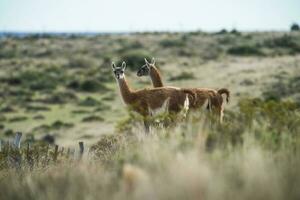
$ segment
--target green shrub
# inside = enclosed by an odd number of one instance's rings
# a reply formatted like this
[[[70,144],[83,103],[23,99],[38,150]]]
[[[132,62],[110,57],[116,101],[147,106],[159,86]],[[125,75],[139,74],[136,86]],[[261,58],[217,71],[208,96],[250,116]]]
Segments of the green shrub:
[[[100,121],[104,121],[104,118],[99,116],[92,115],[90,116],[84,117],[82,120],[82,122],[91,122]]]
[[[295,76],[290,78],[284,79],[280,78],[274,83],[267,87],[265,91],[263,91],[263,97],[268,100],[274,100],[278,101],[283,99],[283,98],[291,96],[297,94],[299,94],[300,80],[300,76]]]
[[[237,35],[241,35],[241,34],[237,29],[233,29],[229,32],[232,34]]]
[[[27,112],[34,112],[43,111],[47,111],[52,110],[48,107],[44,106],[28,105],[25,107],[25,108]]]
[[[78,99],[75,93],[70,91],[65,91],[63,92],[56,92],[52,94],[47,95],[42,101],[43,103],[52,104],[59,104],[70,103],[76,101]]]
[[[34,128],[32,131],[37,133],[46,132],[53,130],[68,129],[74,127],[74,124],[72,123],[66,123],[59,120],[56,121],[51,124],[52,125],[43,124]]]
[[[111,108],[110,106],[102,103],[101,104],[97,106],[94,110],[94,112],[97,112],[107,110]]]
[[[86,97],[85,99],[80,102],[79,103],[80,106],[96,106],[100,105],[100,102],[94,98],[92,97]]]
[[[14,46],[7,46],[0,48],[0,59],[10,59],[19,57],[20,53],[17,48],[13,45]]]
[[[74,126],[74,124],[70,123],[65,123],[59,120],[58,120],[54,122],[53,122],[51,126],[51,128],[55,129],[70,128]]]
[[[127,69],[129,69],[135,71],[141,66],[145,64],[144,58],[148,58],[146,59],[150,60],[150,55],[152,55],[148,52],[143,50],[130,50],[125,52],[124,52],[121,58],[121,61],[125,61],[127,65]]]
[[[219,35],[227,34],[229,32],[225,29],[222,29],[214,34]]]
[[[270,39],[266,39],[263,44],[265,46],[269,48],[283,48],[287,49],[290,53],[296,53],[300,52],[300,38],[296,36],[290,35],[285,34],[285,35],[278,37],[277,37]]]
[[[211,126],[206,143],[207,150],[211,151],[217,148],[226,148],[229,146],[238,146],[242,145],[245,139],[242,134],[250,130],[262,147],[277,151],[283,148],[287,145],[297,145],[291,141],[295,140],[297,136],[297,132],[300,131],[300,118],[298,114],[300,106],[293,102],[286,101],[280,102],[270,101],[266,101],[257,98],[255,99],[242,99],[238,104],[239,112],[227,112],[225,122],[222,126]]]
[[[94,58],[90,58],[85,56],[80,56],[76,55],[78,56],[72,56],[69,60],[67,65],[66,66],[66,67],[73,68],[83,68],[85,69],[90,68],[96,65],[96,62],[92,59]]]
[[[21,77],[10,77],[6,78],[2,78],[1,82],[5,82],[10,85],[13,86],[21,85],[22,81],[20,78]]]
[[[114,93],[110,93],[106,95],[101,99],[104,101],[111,101],[115,99],[115,94]]]
[[[14,131],[12,129],[8,129],[4,131],[4,135],[7,137],[10,137],[14,135]]]
[[[80,90],[84,91],[85,92],[98,92],[108,89],[105,86],[98,81],[96,80],[86,80],[82,82],[80,86]]]
[[[263,54],[259,48],[254,46],[248,45],[242,45],[238,46],[230,47],[227,51],[228,54],[242,56],[262,56]]]
[[[177,39],[165,39],[161,40],[159,44],[161,44],[159,45],[165,48],[179,47],[183,47],[185,44],[183,40]]]
[[[15,112],[15,108],[13,106],[9,105],[5,105],[1,107],[0,108],[0,112],[3,113]]]
[[[42,115],[40,114],[39,114],[32,117],[34,118],[32,119],[37,120],[42,120],[46,118]]]
[[[135,40],[133,41],[126,39],[121,39],[117,41],[121,44],[121,49],[118,50],[119,53],[123,53],[127,51],[137,50],[141,50],[143,48],[143,44],[140,42]]]
[[[287,101],[274,101],[270,100],[264,101],[260,99],[244,99],[239,102],[239,106],[241,113],[242,117],[239,119],[241,120],[243,119],[247,121],[247,123],[253,123],[253,119],[261,123],[275,134],[279,134],[285,131],[289,130],[290,134],[294,134],[298,131],[300,127],[296,125],[300,120],[300,119],[297,113],[300,107],[298,103]]]
[[[26,116],[16,116],[11,118],[7,121],[12,122],[18,122],[27,120],[29,118]]]
[[[80,88],[81,82],[77,80],[73,80],[71,81],[67,84],[67,88],[69,88],[75,90],[79,90]]]
[[[238,38],[234,36],[229,34],[225,34],[227,35],[221,35],[217,36],[217,41],[219,45],[229,46],[233,46],[236,45],[238,39],[236,39]]]
[[[73,110],[72,113],[75,114],[86,114],[91,112],[89,110],[85,110],[79,109],[81,110]]]
[[[292,24],[290,29],[292,30],[290,31],[300,31],[300,26],[296,23],[294,23]]]
[[[85,92],[94,92],[107,91],[108,89],[104,84],[95,79],[89,79],[81,82],[76,80],[72,81],[67,84],[67,87],[74,90]]]
[[[21,72],[15,77],[21,81],[22,86],[28,88],[32,90],[51,90],[55,89],[61,80],[61,74],[53,73],[49,73],[41,71],[33,70],[28,70]]]
[[[242,80],[240,84],[246,86],[250,86],[255,84],[255,82],[253,80],[249,79],[245,78],[247,79],[244,79],[243,82]]]
[[[182,73],[176,76],[171,77],[169,80],[172,81],[186,80],[191,79],[195,79],[195,77],[193,73],[189,72],[182,72]]]
[[[94,145],[90,148],[91,153],[93,153],[97,159],[101,160],[104,164],[112,164],[113,160],[113,158],[118,151],[123,147],[121,146],[125,143],[122,143],[123,139],[123,137],[122,136],[117,134],[118,135],[106,135],[102,136],[100,140]]]

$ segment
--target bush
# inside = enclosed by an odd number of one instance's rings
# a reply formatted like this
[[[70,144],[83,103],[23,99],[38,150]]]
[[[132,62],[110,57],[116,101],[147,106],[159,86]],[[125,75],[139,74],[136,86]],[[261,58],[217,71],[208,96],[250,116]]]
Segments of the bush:
[[[292,53],[296,53],[300,52],[300,38],[295,37],[297,36],[288,35],[284,35],[284,36],[274,38],[265,40],[264,42],[264,46],[271,48],[285,48],[291,52]]]
[[[219,35],[227,34],[229,32],[225,29],[222,29],[214,34]]]
[[[72,123],[66,123],[59,120],[58,120],[54,122],[50,125],[48,125],[44,124],[36,127],[31,131],[35,132],[39,132],[37,133],[43,132],[47,132],[53,130],[66,129],[74,127],[74,124]]]
[[[80,90],[81,90],[85,92],[97,92],[102,91],[108,89],[105,86],[98,81],[96,80],[86,80],[82,82],[80,86]]]
[[[46,118],[42,115],[40,114],[39,114],[32,117],[34,118],[32,119],[37,120],[42,120]]]
[[[280,79],[278,80],[274,83],[269,86],[263,93],[263,97],[267,100],[272,100],[279,101],[286,97],[292,96],[296,94],[299,94],[300,82],[300,76],[295,76],[288,79],[282,80],[284,79]]]
[[[101,103],[99,101],[92,97],[86,97],[86,98],[78,104],[81,106],[97,106]]]
[[[43,106],[27,105],[29,106],[25,106],[27,107],[25,108],[27,112],[34,112],[43,111],[47,111],[51,110],[49,107]]]
[[[1,58],[4,59],[8,59],[15,58],[19,56],[20,56],[20,52],[18,50],[15,45],[11,45],[13,46],[7,46],[0,48],[0,60]]]
[[[0,113],[4,113],[15,112],[15,108],[9,105],[1,107],[0,108]]]
[[[169,80],[172,81],[185,80],[190,79],[194,79],[195,77],[193,73],[189,72],[182,72],[182,73],[176,76],[171,77]]]
[[[127,39],[121,39],[117,41],[121,44],[121,49],[118,50],[119,53],[123,53],[127,51],[136,50],[142,49],[143,48],[143,44],[141,42],[134,40],[135,41],[131,41]]]
[[[111,108],[109,105],[103,104],[101,104],[97,106],[94,110],[94,112],[97,112],[107,110]]]
[[[55,136],[47,134],[44,136],[43,136],[41,140],[46,143],[51,144],[55,144]]]
[[[96,158],[100,159],[104,164],[111,164],[112,160],[110,159],[122,148],[122,144],[123,138],[121,135],[105,135],[101,137],[101,138],[97,143],[90,148],[90,151],[94,154]]]
[[[96,62],[91,58],[83,56],[74,56],[70,58],[67,65],[66,66],[66,67],[73,68],[90,68],[96,65]]]
[[[298,24],[297,23],[293,23],[295,24],[292,24],[290,29],[292,30],[290,31],[300,31],[300,28]]]
[[[67,84],[67,87],[74,90],[85,92],[95,92],[106,91],[109,89],[106,86],[97,80],[95,79],[89,79],[81,82],[76,80],[71,82]]]
[[[148,58],[146,59],[150,60],[150,56],[149,58],[150,53],[146,51],[140,50],[133,50],[129,51],[126,51],[122,56],[121,61],[125,61],[127,65],[127,69],[129,69],[135,71],[141,66],[145,64],[144,58]]]
[[[59,74],[53,73],[49,73],[41,71],[32,70],[28,70],[20,73],[15,77],[14,78],[18,79],[24,87],[34,90],[51,90],[55,89],[60,81],[61,78]]]
[[[4,135],[7,137],[10,137],[14,135],[14,131],[12,129],[8,129],[4,131]]]
[[[93,116],[88,116],[83,118],[82,121],[83,122],[91,122],[100,121],[104,121],[104,118],[103,118],[99,116],[91,115]]]
[[[229,32],[232,34],[237,35],[241,35],[241,34],[237,29],[233,29]]]
[[[73,102],[77,100],[77,97],[75,93],[70,91],[65,91],[67,92],[56,92],[52,94],[49,94],[46,98],[42,99],[43,104],[44,103],[53,104],[61,104]]]
[[[87,110],[79,109],[81,110],[73,110],[72,113],[75,114],[86,114],[91,112]]]
[[[183,47],[185,44],[183,40],[175,39],[163,39],[165,40],[161,40],[159,44],[161,44],[159,45],[165,48],[178,47]]]
[[[280,148],[279,142],[285,142],[283,141],[278,141],[278,136],[289,131],[290,137],[294,137],[297,132],[300,131],[300,127],[298,126],[300,119],[297,113],[300,107],[298,103],[287,101],[278,101],[278,102],[271,100],[264,101],[260,99],[244,99],[239,102],[239,106],[241,114],[240,121],[241,122],[244,120],[246,124],[253,126],[255,121],[262,126],[264,126],[271,133],[267,133],[273,136],[269,139],[275,139],[272,141],[261,141],[266,143],[268,145],[272,145],[272,148]]]
[[[235,46],[228,49],[227,52],[228,54],[240,56],[262,56],[263,54],[258,47],[247,45],[242,45],[238,46]]]
[[[75,90],[79,90],[81,84],[80,81],[76,80],[72,80],[74,81],[70,81],[67,85],[67,89],[68,88]]]
[[[59,120],[58,120],[54,122],[53,122],[51,126],[51,128],[55,129],[70,128],[74,126],[74,124],[70,123],[65,123]]]

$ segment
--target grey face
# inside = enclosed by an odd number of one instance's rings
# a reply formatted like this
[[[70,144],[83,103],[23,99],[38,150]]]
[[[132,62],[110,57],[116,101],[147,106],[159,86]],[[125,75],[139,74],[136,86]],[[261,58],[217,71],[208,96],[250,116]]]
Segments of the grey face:
[[[145,64],[146,65],[141,66],[137,72],[137,76],[141,77],[142,76],[148,76],[150,72],[150,68],[149,65]]]
[[[112,67],[114,75],[116,79],[122,79],[124,78],[124,74],[126,66],[126,64],[127,63],[123,62],[121,67],[117,67],[114,63],[112,63]]]

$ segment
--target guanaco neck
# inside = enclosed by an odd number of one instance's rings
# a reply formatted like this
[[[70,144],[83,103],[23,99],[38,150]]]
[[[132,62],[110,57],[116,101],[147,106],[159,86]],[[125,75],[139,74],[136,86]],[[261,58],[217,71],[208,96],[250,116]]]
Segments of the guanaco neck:
[[[155,66],[151,66],[150,69],[150,77],[154,88],[155,87],[162,87],[164,86],[162,81],[161,76],[159,71]]]
[[[124,78],[120,79],[117,80],[119,86],[120,92],[124,102],[127,104],[133,103],[132,102],[134,96],[134,93],[130,87],[129,86],[125,78],[125,76],[124,74]]]

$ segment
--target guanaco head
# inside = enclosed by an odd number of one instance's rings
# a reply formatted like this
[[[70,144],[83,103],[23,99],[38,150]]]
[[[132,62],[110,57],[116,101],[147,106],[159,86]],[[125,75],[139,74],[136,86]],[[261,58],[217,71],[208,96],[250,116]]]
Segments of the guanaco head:
[[[138,70],[137,72],[137,76],[147,76],[151,73],[150,72],[151,67],[155,65],[155,60],[153,57],[150,64],[146,58],[144,59],[145,61],[145,65],[141,66]]]
[[[123,79],[125,77],[124,73],[126,66],[126,64],[123,60],[121,67],[117,67],[114,62],[113,64],[112,62],[112,67],[114,75],[116,79]]]

